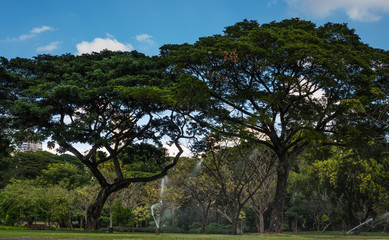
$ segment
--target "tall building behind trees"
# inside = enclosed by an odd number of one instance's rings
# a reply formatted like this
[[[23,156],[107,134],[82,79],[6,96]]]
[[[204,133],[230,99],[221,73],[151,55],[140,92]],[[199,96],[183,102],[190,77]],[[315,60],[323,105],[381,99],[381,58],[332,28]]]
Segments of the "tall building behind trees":
[[[21,151],[41,151],[42,149],[42,142],[38,141],[39,142],[33,142],[27,141],[29,142],[24,142],[18,146],[18,150]]]

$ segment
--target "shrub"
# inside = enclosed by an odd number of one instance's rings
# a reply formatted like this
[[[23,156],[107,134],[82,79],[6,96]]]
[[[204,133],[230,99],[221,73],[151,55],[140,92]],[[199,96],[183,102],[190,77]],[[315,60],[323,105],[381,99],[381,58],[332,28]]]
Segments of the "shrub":
[[[185,233],[187,232],[183,229],[178,227],[174,227],[166,226],[164,227],[162,227],[161,230],[162,233]]]
[[[193,222],[190,226],[189,224],[189,229],[188,233],[194,234],[198,234],[200,232],[201,224],[202,223],[197,222]]]
[[[28,230],[28,227],[20,226],[0,226],[0,230]]]
[[[231,230],[231,226],[229,225],[222,225],[215,223],[209,223],[205,228],[205,233],[208,234],[230,234]]]

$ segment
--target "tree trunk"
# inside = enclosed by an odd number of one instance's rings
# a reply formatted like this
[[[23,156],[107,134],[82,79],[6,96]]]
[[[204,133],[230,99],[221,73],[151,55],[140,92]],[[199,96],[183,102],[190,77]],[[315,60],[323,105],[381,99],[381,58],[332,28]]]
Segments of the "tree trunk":
[[[322,232],[325,232],[327,229],[332,223],[332,221],[329,222],[331,223],[329,223],[323,228]]]
[[[231,234],[233,235],[237,235],[238,233],[238,227],[239,213],[237,217],[232,217],[232,223],[231,221],[232,226],[232,230]]]
[[[297,218],[295,218],[294,229],[294,233],[297,233],[298,231],[298,222]]]
[[[113,218],[112,207],[110,207],[109,214],[109,232],[112,233],[113,233]]]
[[[263,212],[260,212],[259,215],[259,231],[260,233],[264,233],[264,217]]]
[[[386,223],[384,226],[384,228],[381,233],[385,233],[386,229],[389,224],[389,220],[388,217],[385,223]]]
[[[172,226],[174,229],[175,225],[175,207],[173,206],[171,210],[172,214]]]
[[[71,229],[72,230],[73,230],[72,217],[72,216],[69,212],[68,218],[68,222]]]
[[[80,228],[83,228],[84,224],[84,216],[81,216],[80,219]]]
[[[84,229],[86,229],[87,221],[87,210],[88,209],[84,210],[83,214],[84,222],[84,226],[83,224]]]
[[[203,234],[204,234],[205,230],[205,229],[207,222],[210,206],[210,204],[206,207],[201,208],[203,209],[202,223],[201,225],[200,232],[198,233]]]
[[[269,230],[269,232],[280,233],[282,229],[283,217],[284,202],[285,202],[287,182],[289,171],[289,165],[286,157],[282,162],[280,158],[280,165],[277,170],[277,180],[276,191],[272,209]]]
[[[105,203],[110,193],[107,188],[102,188],[99,193],[94,203],[93,203],[88,207],[87,212],[87,220],[85,230],[89,231],[93,231],[97,230],[97,227],[98,219],[100,216]]]

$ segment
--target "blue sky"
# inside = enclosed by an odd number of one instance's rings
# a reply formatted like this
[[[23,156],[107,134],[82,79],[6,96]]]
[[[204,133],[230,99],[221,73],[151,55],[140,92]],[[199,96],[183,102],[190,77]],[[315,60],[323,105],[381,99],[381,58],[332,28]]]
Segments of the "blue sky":
[[[348,23],[349,27],[354,28],[363,41],[374,47],[389,50],[389,0],[195,0],[94,0],[0,0],[0,55],[7,58],[22,57],[30,58],[39,54],[48,54],[59,55],[67,53],[76,54],[100,50],[105,48],[113,50],[136,50],[149,55],[159,55],[159,47],[165,44],[178,43],[193,43],[200,37],[222,33],[224,28],[244,19],[256,20],[260,23],[266,23],[296,17],[312,21],[319,25],[330,22]]]

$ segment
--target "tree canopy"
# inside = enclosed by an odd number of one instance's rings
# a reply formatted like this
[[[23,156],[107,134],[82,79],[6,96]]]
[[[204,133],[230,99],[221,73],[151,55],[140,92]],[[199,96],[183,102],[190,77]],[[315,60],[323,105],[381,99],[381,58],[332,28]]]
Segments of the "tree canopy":
[[[104,51],[100,53],[87,54],[75,56],[69,54],[60,56],[40,55],[32,59],[12,59],[8,61],[3,61],[3,68],[15,75],[17,79],[23,83],[23,88],[14,90],[17,97],[9,109],[15,136],[25,139],[30,136],[34,139],[49,139],[52,144],[57,143],[63,151],[69,151],[81,161],[90,171],[97,180],[102,188],[95,202],[88,211],[88,229],[94,229],[98,217],[109,194],[126,187],[133,182],[141,182],[154,180],[166,174],[167,170],[175,165],[182,151],[177,142],[183,133],[181,126],[176,124],[174,116],[166,113],[166,108],[160,98],[154,92],[161,88],[164,80],[162,73],[163,69],[156,58],[151,58],[137,52],[116,52]],[[160,146],[161,137],[170,138],[180,150],[173,160],[164,156],[164,152],[155,155],[158,159],[159,168],[149,169],[153,174],[144,176],[124,176],[122,167],[140,159],[134,155],[141,150],[132,150],[132,156],[122,163],[119,159],[123,152],[130,153],[130,148],[140,148],[152,143]],[[98,166],[107,162],[113,163],[116,176],[113,182],[106,178]],[[90,149],[85,152],[80,152],[74,145],[80,143],[89,145]],[[102,150],[107,154],[97,154]],[[142,161],[150,161],[147,157]],[[156,166],[154,162],[150,166]]]
[[[311,22],[298,19],[290,19],[283,21],[260,25],[255,21],[243,21],[226,28],[224,34],[200,38],[195,44],[166,45],[162,47],[161,54],[170,65],[170,69],[179,74],[178,92],[177,96],[182,98],[182,111],[192,119],[212,129],[230,136],[254,140],[272,149],[278,157],[277,182],[276,193],[270,231],[281,232],[282,216],[287,180],[293,158],[297,157],[308,145],[342,144],[357,139],[360,143],[369,138],[363,133],[366,120],[360,116],[364,106],[372,101],[370,90],[371,84],[375,81],[382,66],[384,52],[370,47],[362,42],[355,32],[344,24],[328,23],[319,27]],[[374,132],[370,124],[370,134]]]
[[[202,38],[192,44],[171,44],[161,47],[161,56],[148,57],[138,52],[116,52],[106,51],[76,56],[69,54],[59,56],[41,55],[31,58],[0,59],[0,165],[2,194],[7,201],[0,203],[2,217],[6,216],[14,194],[18,194],[25,182],[36,194],[51,188],[52,193],[36,199],[54,207],[61,194],[71,194],[73,199],[57,209],[48,210],[40,206],[33,213],[23,208],[23,201],[12,211],[14,215],[7,223],[46,217],[48,222],[55,215],[58,221],[69,221],[76,211],[85,216],[87,230],[96,230],[105,202],[109,202],[111,211],[117,192],[137,182],[149,182],[165,176],[170,169],[175,166],[183,151],[179,143],[180,138],[204,137],[197,151],[211,153],[202,163],[207,170],[194,178],[188,171],[198,159],[193,159],[171,174],[171,184],[175,190],[166,190],[165,198],[170,198],[172,225],[176,223],[177,211],[192,211],[179,207],[189,198],[197,197],[203,213],[201,231],[207,232],[206,224],[210,209],[223,204],[232,214],[219,208],[219,213],[230,219],[235,233],[243,211],[251,205],[261,222],[259,230],[263,231],[265,218],[270,219],[269,232],[280,232],[285,211],[290,230],[294,219],[295,230],[307,220],[314,222],[318,229],[327,229],[331,222],[341,222],[333,216],[337,207],[353,202],[347,209],[360,208],[360,213],[378,213],[387,206],[387,153],[388,107],[388,52],[368,46],[345,24],[326,23],[322,27],[298,18],[259,25],[256,21],[245,20],[225,28],[224,33]],[[59,157],[42,152],[10,154],[13,143],[48,140],[51,147],[58,144],[62,153],[69,152],[75,156],[63,155]],[[266,163],[264,156],[275,156],[274,164],[258,166],[249,159],[251,153],[257,153],[259,162]],[[174,157],[168,157],[161,144],[169,141],[180,150]],[[305,163],[313,165],[313,171],[322,174],[319,179],[299,172]],[[125,211],[127,216],[138,208],[126,196],[117,207],[132,206]],[[147,202],[158,202],[162,197],[156,184]],[[273,199],[270,216],[264,215],[268,204],[255,203],[266,197]],[[349,215],[349,226],[362,218]],[[138,210],[144,213],[148,207],[145,199]],[[227,144],[223,150],[219,140],[215,136],[226,139]],[[209,191],[203,185],[213,178],[214,182]],[[27,211],[27,215],[16,214],[18,208]],[[78,149],[79,143],[89,147],[86,151]],[[77,201],[80,206],[70,209],[73,201]],[[310,212],[303,208],[305,204],[313,206]],[[310,180],[318,182],[319,187],[311,185]],[[92,193],[98,184],[100,188],[98,193]],[[134,216],[134,225],[142,220]],[[241,192],[228,191],[234,186]],[[358,195],[363,195],[363,201],[357,202]],[[290,171],[292,182],[287,189]],[[227,142],[236,142],[235,148]],[[307,189],[298,183],[310,185]],[[216,147],[209,151],[213,142]]]

